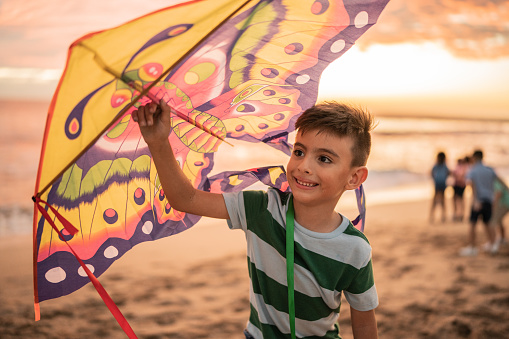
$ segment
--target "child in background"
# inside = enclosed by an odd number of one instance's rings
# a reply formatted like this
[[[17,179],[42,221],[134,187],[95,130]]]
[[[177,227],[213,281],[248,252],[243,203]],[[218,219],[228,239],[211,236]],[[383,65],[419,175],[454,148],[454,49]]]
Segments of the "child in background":
[[[436,162],[431,171],[431,176],[433,180],[435,189],[430,212],[430,223],[434,223],[435,209],[438,204],[441,208],[441,221],[445,222],[446,217],[445,202],[445,190],[447,186],[446,183],[447,177],[449,176],[450,172],[446,164],[446,156],[444,152],[439,152],[437,155]]]
[[[288,209],[293,207],[295,228],[295,308],[297,337],[340,338],[337,324],[343,292],[350,305],[354,338],[378,338],[374,309],[379,305],[373,275],[370,246],[365,236],[345,217],[334,210],[344,191],[358,188],[366,179],[368,171],[365,165],[370,151],[373,123],[372,116],[360,110],[336,103],[324,103],[306,110],[296,122],[297,135],[292,155],[287,166],[287,177],[292,193],[284,193],[271,188],[266,191],[246,191],[235,193],[216,194],[195,189],[183,173],[173,154],[168,138],[170,131],[170,107],[161,101],[161,113],[156,114],[157,105],[153,103],[141,107],[131,115],[138,122],[143,136],[150,149],[167,199],[171,206],[180,211],[209,217],[226,219],[230,228],[243,230],[246,234],[250,288],[251,313],[245,333],[246,338],[288,338],[290,331],[287,292],[285,241]]]
[[[466,158],[458,158],[456,166],[452,173],[454,180],[453,187],[454,193],[453,200],[454,212],[453,221],[458,222],[462,222],[465,213],[464,208],[464,193],[466,186],[466,176],[469,167],[468,162]]]

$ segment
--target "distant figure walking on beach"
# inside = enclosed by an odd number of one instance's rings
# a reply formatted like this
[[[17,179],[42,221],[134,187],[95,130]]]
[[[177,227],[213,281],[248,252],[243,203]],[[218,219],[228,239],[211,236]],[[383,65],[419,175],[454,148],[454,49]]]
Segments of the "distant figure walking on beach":
[[[497,245],[504,245],[508,243],[506,237],[503,222],[504,217],[508,214],[509,210],[509,189],[505,182],[499,177],[496,177],[494,184],[494,192],[493,211],[492,226],[496,233],[497,226],[498,228],[499,236],[497,240]]]
[[[440,205],[442,212],[441,221],[445,223],[445,217],[446,213],[445,208],[445,190],[447,186],[446,183],[447,177],[449,176],[450,172],[446,164],[446,156],[444,152],[439,152],[436,158],[436,162],[432,169],[431,173],[434,183],[435,190],[430,212],[430,223],[434,223],[435,210],[436,206]]]
[[[473,154],[473,164],[471,169],[467,174],[467,183],[472,187],[473,197],[470,219],[469,242],[467,247],[461,249],[460,255],[465,256],[474,256],[477,254],[476,241],[476,225],[479,217],[482,217],[488,241],[484,248],[487,251],[493,254],[498,251],[498,245],[495,240],[495,230],[490,226],[490,222],[492,215],[492,207],[494,195],[494,183],[497,176],[492,168],[483,164],[483,152],[477,149]]]
[[[457,163],[452,173],[454,180],[453,187],[454,191],[453,202],[454,212],[453,221],[459,222],[463,221],[464,216],[465,212],[464,207],[464,193],[466,186],[466,175],[468,171],[469,167],[469,157],[457,159]]]

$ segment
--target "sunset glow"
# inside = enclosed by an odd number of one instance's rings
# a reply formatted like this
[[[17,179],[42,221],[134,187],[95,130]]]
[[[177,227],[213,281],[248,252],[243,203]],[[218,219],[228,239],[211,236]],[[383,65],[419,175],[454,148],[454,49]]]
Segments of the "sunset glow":
[[[509,119],[509,26],[509,1],[488,1],[482,5],[473,0],[459,2],[446,0],[430,3],[424,0],[415,1],[391,0],[375,25],[343,56],[326,69],[320,83],[319,99],[335,99],[353,102],[366,106],[378,114],[391,115],[418,115],[469,118]],[[36,0],[17,1],[5,0],[0,3],[0,48],[4,51],[0,57],[0,99],[50,101],[65,64],[68,47],[73,41],[90,32],[111,28],[139,16],[180,1],[153,0],[149,2],[129,1],[105,1],[93,0],[86,3],[51,0],[43,2]]]

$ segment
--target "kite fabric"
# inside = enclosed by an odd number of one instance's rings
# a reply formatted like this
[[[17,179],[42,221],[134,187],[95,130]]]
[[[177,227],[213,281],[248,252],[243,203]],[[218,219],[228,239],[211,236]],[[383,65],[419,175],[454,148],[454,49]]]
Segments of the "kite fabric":
[[[374,24],[389,0],[247,0],[203,0],[190,1],[151,13],[112,29],[89,34],[74,42],[69,48],[67,64],[49,108],[34,196],[34,282],[36,311],[39,302],[69,294],[90,282],[88,271],[97,278],[116,260],[138,243],[174,235],[195,225],[201,217],[176,211],[167,203],[150,152],[130,114],[138,107],[154,99],[163,99],[180,114],[172,116],[172,130],[168,138],[182,170],[196,188],[213,192],[237,191],[259,181],[284,191],[289,191],[284,169],[278,166],[212,175],[215,153],[229,151],[220,138],[255,143],[260,142],[288,154],[292,151],[287,138],[298,116],[316,102],[320,75],[329,64],[346,52],[365,31]]]

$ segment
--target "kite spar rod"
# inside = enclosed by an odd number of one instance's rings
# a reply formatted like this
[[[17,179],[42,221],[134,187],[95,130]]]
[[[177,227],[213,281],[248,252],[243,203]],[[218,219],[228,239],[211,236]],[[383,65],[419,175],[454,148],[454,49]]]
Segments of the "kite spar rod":
[[[174,68],[170,67],[165,71],[159,77],[148,86],[141,91],[139,95],[118,113],[111,121],[87,146],[63,168],[46,186],[35,195],[32,199],[38,198],[55,183],[58,178],[62,176],[65,171],[70,167],[91,147],[95,144],[98,140],[116,121],[142,97],[148,94],[151,88],[165,77]],[[247,4],[254,0],[246,0],[234,11],[228,15],[225,19],[209,32],[173,64],[173,66],[178,64],[190,55],[195,49],[198,46],[208,38],[226,22],[244,8]],[[78,45],[80,45],[95,54],[95,60],[102,65],[104,69],[122,81],[122,77],[117,76],[117,72],[112,71],[97,54],[82,42]],[[187,117],[184,116],[184,120],[188,121]],[[222,139],[221,140],[231,145],[231,144]],[[202,128],[193,124],[197,127],[203,130]]]
[[[164,76],[166,76],[172,68],[171,67],[145,88],[139,83],[131,79],[124,74],[119,73],[106,64],[103,59],[88,46],[82,42],[79,45],[90,51],[90,52],[94,54],[94,60],[107,72],[112,75],[117,79],[140,93],[131,103],[124,108],[106,127],[100,134],[101,135],[112,126],[112,124],[118,120],[123,113],[130,108],[144,96],[147,97],[158,105],[160,100],[151,90],[154,85],[160,82]],[[205,132],[230,145],[230,146],[234,146],[225,140],[225,138],[206,128],[197,124],[195,120],[172,107],[172,113],[173,113],[182,119]],[[159,108],[158,112],[160,112]]]

